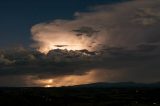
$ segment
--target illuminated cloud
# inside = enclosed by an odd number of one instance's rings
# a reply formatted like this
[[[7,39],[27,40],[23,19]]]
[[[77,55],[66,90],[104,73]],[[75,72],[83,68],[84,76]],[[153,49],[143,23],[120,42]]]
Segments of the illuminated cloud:
[[[131,48],[139,44],[146,43],[150,38],[154,39],[154,36],[157,34],[160,34],[157,30],[160,25],[160,11],[159,13],[160,5],[159,7],[160,1],[158,0],[139,0],[134,0],[136,1],[131,1],[117,4],[113,5],[104,5],[91,8],[90,12],[83,13],[77,12],[75,14],[75,19],[71,20],[64,20],[58,19],[48,23],[41,23],[34,26],[31,29],[33,37],[33,40],[37,42],[31,46],[34,46],[40,51],[45,53],[52,49],[60,48],[61,49],[78,50],[83,49],[94,50],[98,50],[106,46],[126,47]],[[68,45],[64,47],[56,47],[53,45]],[[152,35],[151,32],[155,32],[157,33],[154,35]]]

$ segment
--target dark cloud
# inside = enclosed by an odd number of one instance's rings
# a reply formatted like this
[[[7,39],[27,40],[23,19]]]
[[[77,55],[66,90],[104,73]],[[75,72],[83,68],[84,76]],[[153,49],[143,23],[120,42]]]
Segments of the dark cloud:
[[[159,48],[159,45],[147,44],[140,44],[142,45],[138,45],[137,48],[139,51],[144,52],[151,52]]]
[[[69,45],[53,45],[56,47],[64,47]]]
[[[121,48],[111,47],[104,50],[106,51],[98,51],[94,52],[94,55],[90,54],[90,52],[86,50],[80,50],[74,51],[62,50],[58,49],[56,50],[52,50],[46,55],[42,54],[39,52],[33,51],[35,52],[29,51],[28,50],[27,54],[33,56],[35,58],[33,59],[24,58],[25,53],[16,54],[16,56],[15,55],[13,57],[8,54],[2,54],[4,55],[8,55],[9,59],[15,61],[14,63],[10,64],[1,65],[0,75],[4,77],[5,76],[15,75],[23,76],[21,75],[32,76],[36,76],[39,78],[47,78],[63,76],[68,75],[84,75],[89,71],[93,69],[102,70],[100,69],[106,70],[106,72],[111,70],[115,73],[119,73],[125,71],[124,75],[119,74],[124,77],[123,78],[118,80],[121,80],[128,80],[127,77],[133,75],[129,73],[132,73],[137,74],[142,72],[146,75],[143,76],[150,76],[153,71],[153,78],[155,78],[159,72],[157,71],[160,69],[159,65],[160,59],[160,55],[155,51],[160,49],[155,45],[139,45],[134,50],[130,50],[126,48]],[[133,80],[136,81],[140,81],[142,80],[137,80],[135,76]],[[144,80],[148,77],[144,78],[140,77]],[[151,76],[150,81],[152,81],[152,77]],[[115,80],[113,79],[108,79],[111,80]],[[13,58],[15,57],[17,57],[19,58]]]
[[[96,30],[90,27],[83,26],[79,28],[74,30],[72,30],[78,34],[75,35],[80,36],[84,35],[83,34],[90,37],[91,36],[94,34],[98,33],[99,31]]]

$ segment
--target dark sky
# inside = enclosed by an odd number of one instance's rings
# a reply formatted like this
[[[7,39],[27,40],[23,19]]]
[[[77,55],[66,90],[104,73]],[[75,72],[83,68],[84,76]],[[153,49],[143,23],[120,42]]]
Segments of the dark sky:
[[[86,11],[89,6],[93,6],[101,4],[113,3],[123,1],[125,0],[22,0],[1,0],[0,3],[0,14],[1,12],[0,19],[0,46],[2,47],[4,46],[17,45],[21,44],[27,46],[32,42],[31,40],[31,36],[30,31],[31,27],[36,24],[42,22],[50,21],[56,19],[68,19],[73,18],[73,14],[77,11]]]

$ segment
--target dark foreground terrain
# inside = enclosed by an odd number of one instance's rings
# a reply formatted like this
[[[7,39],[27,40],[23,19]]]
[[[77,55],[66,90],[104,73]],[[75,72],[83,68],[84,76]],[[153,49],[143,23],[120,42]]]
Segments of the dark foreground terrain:
[[[60,88],[0,88],[0,106],[15,106],[13,105],[20,106],[160,106],[160,89],[158,88],[140,88],[142,87],[134,88],[115,88],[95,87],[64,87]]]

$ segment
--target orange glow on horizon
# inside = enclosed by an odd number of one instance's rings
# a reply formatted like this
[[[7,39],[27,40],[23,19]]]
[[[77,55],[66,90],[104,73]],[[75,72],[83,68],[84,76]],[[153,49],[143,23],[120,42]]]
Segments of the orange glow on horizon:
[[[94,70],[93,70],[91,71],[90,71],[83,75],[68,75],[56,77],[51,79],[52,78],[46,79],[39,79],[34,81],[35,83],[40,85],[44,87],[53,87],[68,86],[78,85],[92,83],[97,82],[97,79],[95,78],[97,74],[98,73]]]
[[[49,85],[45,85],[44,87],[48,88],[53,86]]]

